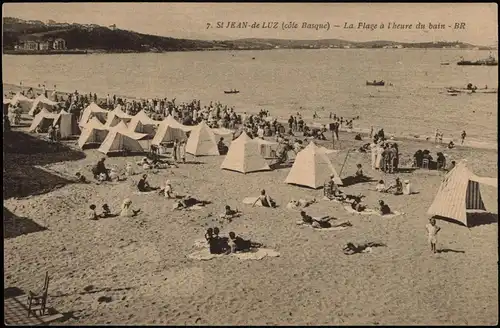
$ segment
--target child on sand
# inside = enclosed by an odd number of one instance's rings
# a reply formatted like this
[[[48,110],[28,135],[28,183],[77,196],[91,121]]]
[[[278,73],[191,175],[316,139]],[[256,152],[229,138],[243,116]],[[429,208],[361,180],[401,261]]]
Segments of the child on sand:
[[[431,222],[426,225],[426,229],[428,234],[428,240],[431,246],[431,252],[436,253],[437,235],[441,228],[436,225],[436,221],[433,217],[428,220]]]
[[[91,220],[98,220],[98,216],[96,212],[96,205],[92,204],[91,203],[90,208],[89,217],[87,217]]]

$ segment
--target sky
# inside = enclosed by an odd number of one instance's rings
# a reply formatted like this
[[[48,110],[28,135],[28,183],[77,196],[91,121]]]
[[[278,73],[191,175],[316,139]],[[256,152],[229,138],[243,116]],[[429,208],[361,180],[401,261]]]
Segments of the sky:
[[[354,41],[388,40],[401,42],[458,41],[481,45],[496,45],[498,41],[498,20],[496,3],[298,3],[11,3],[3,3],[3,16],[34,20],[89,24],[108,26],[115,24],[117,28],[150,34],[180,38],[211,40],[219,40],[241,38],[319,39],[335,38]],[[261,27],[252,29],[214,28],[220,21],[225,27],[229,21],[239,22],[260,23]],[[301,28],[304,22],[311,24],[330,24],[330,30]],[[406,24],[414,24],[410,29],[387,29],[387,23]],[[282,23],[295,22],[299,28],[282,30]],[[378,24],[375,29],[357,28],[359,23]],[[264,22],[278,22],[278,28],[262,28]],[[445,29],[429,29],[429,23],[446,25]],[[465,29],[453,29],[454,23],[465,22]],[[419,30],[414,27],[419,22],[425,25],[425,30]],[[353,29],[344,29],[345,23],[355,25]],[[385,23],[385,28],[380,28],[381,23]],[[213,26],[207,30],[208,22]]]

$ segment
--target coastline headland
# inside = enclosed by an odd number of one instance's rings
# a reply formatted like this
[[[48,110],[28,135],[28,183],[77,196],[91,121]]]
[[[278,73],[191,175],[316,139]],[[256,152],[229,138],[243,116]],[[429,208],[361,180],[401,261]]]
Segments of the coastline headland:
[[[452,141],[459,147],[466,147],[479,149],[498,150],[498,142],[480,140],[476,139],[466,138],[462,146],[459,139],[451,137],[443,137],[442,144],[439,145],[434,142],[434,136],[409,132],[402,134],[398,134],[392,133],[390,123],[386,126],[382,127],[374,127],[373,133],[376,133],[380,128],[384,128],[386,136],[401,141],[405,140],[429,144],[439,148],[445,148],[448,143]],[[359,125],[358,121],[354,121],[356,126],[351,129],[342,126],[339,130],[347,134],[362,134],[368,142],[371,128],[364,125]],[[328,124],[333,122],[333,120],[326,118],[314,119],[303,116],[304,121],[310,126],[318,128],[325,126],[328,128]],[[10,93],[16,93],[22,90],[28,90],[30,86],[22,86],[11,84],[3,83],[4,97]],[[281,123],[287,125],[287,117],[276,116],[271,112],[269,118],[276,119]],[[133,100],[141,99],[141,96],[115,95],[119,98]],[[57,95],[66,97],[71,92],[63,91],[56,91]],[[254,111],[245,109],[248,113],[257,114],[259,110],[256,106]],[[42,88],[30,87],[37,93],[42,93]],[[237,114],[241,114],[240,110],[236,109]],[[104,98],[99,98],[98,101],[104,101]],[[290,112],[291,116],[296,113]]]

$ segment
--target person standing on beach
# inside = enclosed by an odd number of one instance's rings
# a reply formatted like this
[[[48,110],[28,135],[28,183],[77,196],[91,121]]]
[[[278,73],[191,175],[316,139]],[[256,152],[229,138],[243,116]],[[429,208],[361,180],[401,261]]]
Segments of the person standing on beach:
[[[436,253],[437,235],[441,228],[436,225],[436,221],[433,217],[429,219],[430,222],[426,225],[426,229],[428,234],[428,240],[431,246],[431,252]]]
[[[461,135],[461,142],[462,146],[464,143],[464,139],[465,141],[466,135],[467,135],[465,130],[464,130]]]
[[[172,152],[172,156],[175,162],[178,158],[177,154],[178,156],[179,140],[177,139],[175,139],[173,146]]]
[[[371,140],[373,137],[374,128],[375,127],[371,126],[370,131],[370,136],[369,134]]]

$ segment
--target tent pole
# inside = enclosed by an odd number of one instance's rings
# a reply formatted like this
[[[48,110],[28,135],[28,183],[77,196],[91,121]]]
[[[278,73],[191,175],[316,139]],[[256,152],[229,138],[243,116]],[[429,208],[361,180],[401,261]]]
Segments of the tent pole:
[[[350,150],[348,150],[348,151],[345,158],[339,174],[339,179],[340,177],[342,172],[347,159],[349,155]]]

